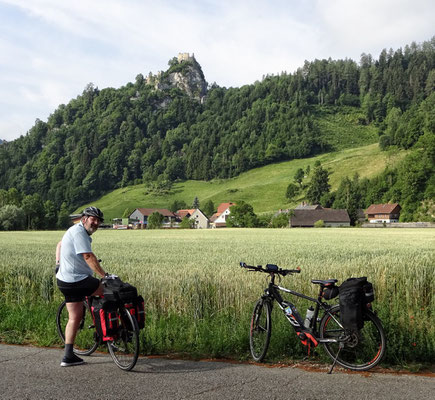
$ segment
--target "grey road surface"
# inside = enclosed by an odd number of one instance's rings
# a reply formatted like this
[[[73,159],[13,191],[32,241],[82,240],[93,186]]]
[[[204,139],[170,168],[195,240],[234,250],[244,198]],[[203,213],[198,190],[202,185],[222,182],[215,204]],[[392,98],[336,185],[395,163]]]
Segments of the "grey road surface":
[[[124,372],[115,365],[109,355],[100,353],[85,358],[88,363],[80,366],[61,368],[60,363],[63,353],[62,349],[52,349],[0,344],[0,399],[164,399],[219,399],[223,400],[288,399],[351,400],[368,399],[431,399],[435,399],[435,378],[428,376],[402,375],[379,373],[374,372],[365,374],[336,371],[330,376],[323,372],[310,372],[302,369],[289,367],[277,368],[269,368],[265,366],[219,362],[173,360],[153,358],[141,358],[132,372]]]

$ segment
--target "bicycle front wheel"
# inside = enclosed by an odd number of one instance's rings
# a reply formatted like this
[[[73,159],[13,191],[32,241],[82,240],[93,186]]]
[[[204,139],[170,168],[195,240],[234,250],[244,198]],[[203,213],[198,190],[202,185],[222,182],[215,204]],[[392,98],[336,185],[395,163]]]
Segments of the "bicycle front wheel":
[[[255,304],[251,320],[250,333],[250,350],[253,359],[258,362],[263,360],[267,352],[269,346],[272,326],[271,323],[271,306],[269,301],[261,298]]]
[[[136,318],[129,313],[125,308],[121,308],[119,314],[119,324],[120,324],[117,336],[115,340],[106,342],[111,356],[116,365],[123,370],[129,371],[134,367],[137,361],[139,353],[139,330]]]
[[[96,336],[96,331],[92,316],[87,302],[83,301],[83,316],[75,338],[73,350],[75,354],[86,356],[90,355],[97,349],[99,342]],[[63,301],[58,309],[56,320],[57,330],[61,339],[65,344],[65,330],[68,320],[68,312],[65,301]]]
[[[364,326],[361,330],[349,333],[345,332],[340,323],[340,310],[339,306],[334,306],[323,317],[320,323],[320,337],[324,339],[341,339],[344,341],[337,343],[323,343],[326,351],[330,357],[337,360],[337,363],[348,369],[360,371],[368,370],[380,363],[385,353],[386,347],[386,337],[380,320],[372,311],[366,311]]]

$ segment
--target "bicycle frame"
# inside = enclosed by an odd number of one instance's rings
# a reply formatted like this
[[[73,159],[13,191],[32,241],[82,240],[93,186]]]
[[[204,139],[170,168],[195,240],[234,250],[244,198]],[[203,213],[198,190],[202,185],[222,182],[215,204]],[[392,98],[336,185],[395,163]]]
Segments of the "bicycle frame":
[[[346,368],[359,371],[365,371],[378,365],[385,353],[385,335],[381,322],[371,310],[366,310],[364,319],[369,325],[369,329],[345,329],[340,321],[341,317],[339,305],[330,305],[326,301],[338,296],[335,278],[326,280],[314,279],[310,282],[319,285],[319,293],[317,298],[309,296],[281,286],[275,283],[275,276],[285,276],[300,273],[300,268],[294,269],[282,269],[274,264],[252,266],[240,261],[240,266],[250,271],[255,271],[269,274],[269,281],[264,293],[256,303],[252,315],[250,333],[250,348],[251,354],[255,361],[263,361],[270,343],[272,327],[271,320],[271,313],[274,301],[276,301],[295,331],[302,344],[307,347],[309,357],[311,346],[315,347],[322,343],[327,354],[332,358],[333,362],[328,373],[330,374],[337,363]],[[316,304],[308,327],[304,326],[304,322],[295,305],[282,298],[281,291]],[[323,310],[322,316],[318,315]]]
[[[342,340],[336,339],[323,339],[319,337],[320,335],[317,329],[320,309],[323,309],[325,313],[335,320],[340,327],[341,325],[340,321],[328,312],[331,307],[328,303],[322,301],[322,293],[324,286],[320,285],[319,295],[318,295],[317,299],[275,284],[275,274],[271,272],[271,281],[265,291],[264,297],[269,297],[276,301],[281,309],[284,311],[286,307],[290,306],[292,308],[292,315],[285,315],[296,332],[308,331],[314,335],[316,340],[320,343],[337,343]],[[302,317],[297,310],[296,306],[292,303],[282,298],[280,292],[284,292],[307,300],[316,304],[313,315],[308,328],[304,326]],[[294,319],[292,317],[293,314],[296,314]]]

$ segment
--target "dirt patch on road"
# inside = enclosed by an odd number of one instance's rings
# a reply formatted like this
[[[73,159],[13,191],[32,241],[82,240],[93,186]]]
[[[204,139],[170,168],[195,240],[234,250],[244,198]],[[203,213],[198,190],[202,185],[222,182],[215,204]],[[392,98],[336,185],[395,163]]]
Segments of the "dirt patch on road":
[[[267,368],[298,368],[310,372],[315,372],[324,373],[328,372],[331,366],[330,364],[324,364],[311,361],[280,362],[274,363],[261,363],[250,361],[243,361],[224,358],[193,358],[183,354],[167,354],[165,355],[158,355],[146,356],[146,358],[157,358],[178,359],[209,362],[221,362],[235,364],[247,364],[259,366]],[[385,374],[408,375],[424,376],[428,377],[435,378],[435,365],[427,368],[423,368],[418,371],[411,371],[403,369],[376,367],[368,371],[352,371],[336,365],[333,371],[348,374],[357,374],[368,377],[374,374]]]

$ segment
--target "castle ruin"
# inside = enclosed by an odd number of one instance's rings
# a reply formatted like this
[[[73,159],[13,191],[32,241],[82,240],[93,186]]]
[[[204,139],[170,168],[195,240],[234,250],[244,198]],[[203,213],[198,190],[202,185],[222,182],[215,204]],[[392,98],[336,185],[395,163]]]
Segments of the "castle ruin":
[[[184,61],[195,61],[194,54],[193,52],[191,57],[189,53],[179,53],[177,58],[179,63],[183,62]]]

